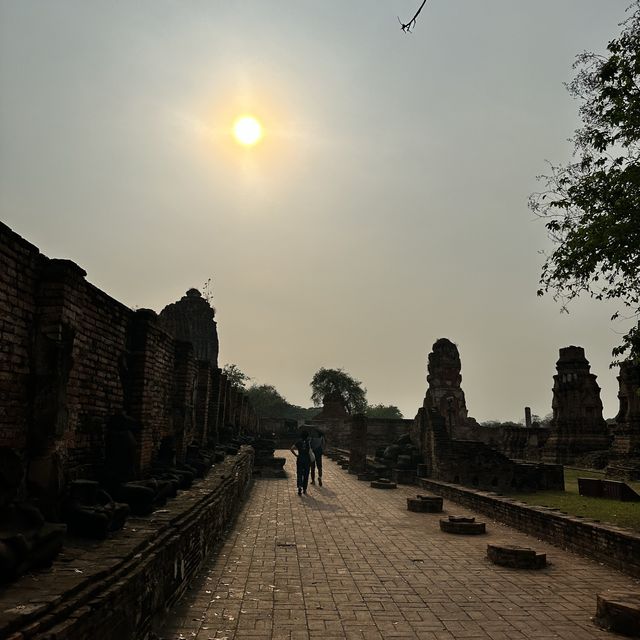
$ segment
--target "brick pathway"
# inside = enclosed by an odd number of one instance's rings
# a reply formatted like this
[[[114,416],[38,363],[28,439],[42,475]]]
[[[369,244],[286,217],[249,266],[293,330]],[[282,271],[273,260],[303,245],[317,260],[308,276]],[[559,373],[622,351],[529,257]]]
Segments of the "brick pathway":
[[[289,480],[256,480],[250,497],[217,557],[210,560],[188,593],[169,615],[159,635],[164,639],[230,640],[235,639],[355,639],[418,638],[426,640],[480,639],[497,640],[580,640],[620,638],[592,626],[597,593],[612,588],[639,588],[637,581],[586,559],[561,550],[487,519],[487,536],[457,537],[439,531],[439,514],[419,514],[406,511],[406,497],[416,495],[416,487],[402,487],[392,491],[375,490],[346,473],[329,460],[325,462],[325,487],[310,487],[309,495],[298,498],[291,475],[295,462],[287,452]],[[530,546],[547,553],[551,566],[541,571],[516,571],[495,566],[486,561],[486,544],[497,541]],[[447,513],[470,514],[467,510],[445,501]]]

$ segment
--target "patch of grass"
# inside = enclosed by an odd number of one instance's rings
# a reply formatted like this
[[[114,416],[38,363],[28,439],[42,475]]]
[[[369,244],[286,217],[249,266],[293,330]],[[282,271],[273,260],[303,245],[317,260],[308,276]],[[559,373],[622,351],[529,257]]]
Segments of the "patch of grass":
[[[509,497],[534,505],[545,506],[558,509],[566,512],[570,515],[586,517],[603,522],[631,529],[635,531],[640,531],[640,502],[624,502],[603,498],[595,498],[579,496],[577,477],[604,478],[604,472],[580,470],[574,468],[564,467],[565,481],[565,491],[540,491],[533,493],[519,493],[509,494]],[[640,494],[640,482],[628,482],[630,486]]]

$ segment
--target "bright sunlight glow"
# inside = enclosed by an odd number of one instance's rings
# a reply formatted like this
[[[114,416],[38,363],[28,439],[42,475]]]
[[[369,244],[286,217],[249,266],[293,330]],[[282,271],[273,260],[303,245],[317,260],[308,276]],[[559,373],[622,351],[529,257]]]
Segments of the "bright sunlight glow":
[[[254,116],[242,116],[235,121],[233,128],[233,134],[237,142],[246,146],[251,146],[259,142],[263,136],[263,128],[259,121]]]

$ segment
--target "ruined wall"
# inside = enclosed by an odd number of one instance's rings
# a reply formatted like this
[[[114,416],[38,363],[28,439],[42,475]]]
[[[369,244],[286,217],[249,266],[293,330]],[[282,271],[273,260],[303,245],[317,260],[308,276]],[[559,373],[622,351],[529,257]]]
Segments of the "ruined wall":
[[[163,438],[174,436],[172,414],[173,377],[175,368],[175,340],[160,327],[156,313],[147,309],[141,309],[135,312],[132,324],[130,343],[130,367],[131,402],[127,412],[139,423],[140,431],[137,436],[139,452],[138,464],[141,474],[151,464]]]
[[[412,420],[404,419],[394,419],[368,418],[367,423],[367,454],[374,455],[377,448],[388,446],[393,443],[401,436],[409,433],[413,422]]]
[[[84,280],[85,272],[70,261],[49,259],[4,225],[0,225],[0,254],[2,261],[0,272],[0,302],[2,310],[2,346],[0,354],[0,446],[12,447],[22,454],[29,447],[36,467],[43,458],[57,457],[74,475],[93,467],[102,454],[103,433],[107,415],[123,405],[123,393],[120,372],[121,357],[125,350],[126,333],[132,312]]]
[[[614,429],[614,438],[609,457],[609,464],[606,471],[608,477],[629,480],[635,480],[640,479],[640,364],[632,361],[626,361],[621,364],[618,378],[619,386],[619,408]]]
[[[175,347],[174,364],[172,412],[173,420],[173,430],[176,435],[176,452],[178,460],[183,460],[185,456],[187,447],[195,437],[195,406],[197,390],[197,365],[191,343],[176,341]]]
[[[47,260],[40,283],[35,327],[34,372],[34,414],[32,440],[49,448],[55,441],[71,477],[88,476],[104,456],[104,433],[109,415],[120,410],[124,400],[121,369],[126,347],[127,331],[132,318],[131,311],[84,280],[85,272],[69,261]]]
[[[412,420],[399,419],[367,418],[367,455],[373,456],[378,448],[387,446],[393,443],[401,436],[409,433],[413,423]],[[351,419],[339,420],[323,420],[315,418],[310,422],[324,431],[328,447],[333,447],[349,449],[351,441]]]
[[[564,488],[563,471],[560,465],[548,465],[516,462],[482,441],[459,439],[458,434],[462,428],[482,429],[467,417],[464,399],[460,389],[460,360],[457,347],[447,339],[440,339],[434,343],[433,350],[428,359],[428,387],[423,404],[413,422],[410,433],[412,440],[420,450],[428,477],[457,484],[490,489],[560,489]]]
[[[0,321],[0,397],[3,409],[0,413],[0,442],[23,452],[26,446],[28,417],[28,387],[30,371],[30,329],[32,325],[36,307],[35,296],[43,260],[37,248],[13,233],[4,224],[0,223]]]
[[[71,261],[48,258],[8,228],[0,223],[0,309],[2,313],[0,359],[0,446],[16,450],[26,466],[25,486],[31,498],[41,505],[62,495],[65,483],[76,478],[98,479],[105,461],[106,432],[115,418],[125,415],[133,419],[137,449],[135,456],[138,475],[145,476],[164,439],[174,441],[179,461],[183,460],[189,444],[204,445],[217,441],[219,417],[225,419],[229,437],[256,426],[255,412],[238,393],[232,398],[218,369],[206,361],[197,362],[193,347],[169,334],[155,312],[143,309],[134,312],[85,280],[86,273]],[[208,305],[200,296],[195,303]],[[209,345],[218,346],[209,334]],[[220,411],[222,402],[228,411]]]
[[[529,427],[521,426],[486,426],[473,422],[468,421],[463,427],[456,427],[454,431],[454,438],[461,440],[471,440],[481,442],[499,451],[508,457],[514,459],[541,461],[544,446],[549,436],[550,429],[546,427],[534,426]]]

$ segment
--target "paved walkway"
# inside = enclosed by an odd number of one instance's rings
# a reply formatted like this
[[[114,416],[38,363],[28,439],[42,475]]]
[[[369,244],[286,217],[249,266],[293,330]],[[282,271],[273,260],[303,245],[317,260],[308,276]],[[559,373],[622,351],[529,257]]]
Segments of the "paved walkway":
[[[406,511],[406,497],[416,495],[416,487],[402,487],[392,491],[376,490],[350,476],[331,461],[326,461],[324,488],[311,486],[307,496],[298,497],[291,474],[296,464],[288,452],[289,480],[258,480],[219,554],[207,564],[189,592],[171,613],[159,635],[164,639],[230,640],[235,639],[303,640],[417,638],[428,640],[478,639],[501,640],[584,640],[620,637],[597,629],[589,620],[595,611],[597,593],[611,588],[638,588],[637,581],[586,559],[561,550],[487,519],[487,536],[453,536],[439,531],[439,514],[419,514]],[[548,554],[550,566],[541,571],[518,571],[494,566],[486,560],[486,543],[500,541],[533,547]],[[451,514],[470,514],[467,510],[445,501],[445,510]]]

